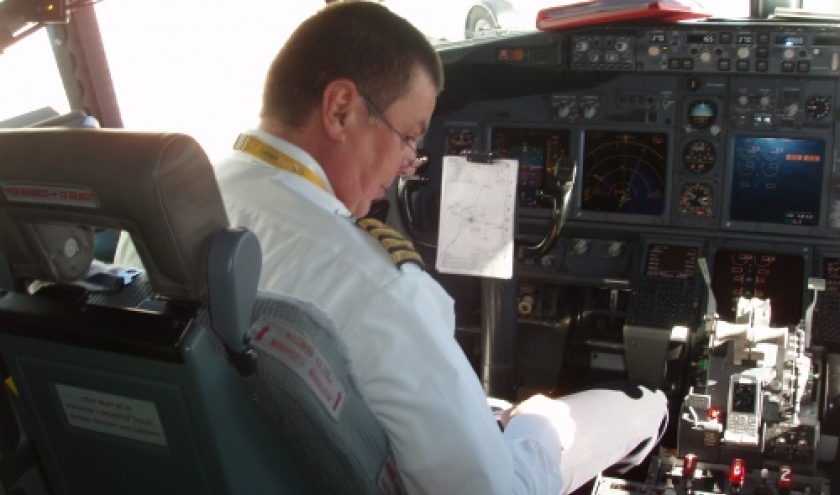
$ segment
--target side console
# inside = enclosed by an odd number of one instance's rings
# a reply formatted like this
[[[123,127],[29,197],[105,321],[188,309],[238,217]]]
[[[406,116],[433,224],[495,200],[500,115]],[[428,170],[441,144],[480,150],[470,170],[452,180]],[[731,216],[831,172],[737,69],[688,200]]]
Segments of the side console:
[[[689,456],[683,458],[669,457],[657,459],[650,467],[646,481],[640,482],[605,476],[598,477],[593,488],[593,495],[787,495],[830,495],[829,483],[826,479],[798,473],[784,465],[774,468],[753,468],[738,458],[728,465],[699,462],[694,458]]]

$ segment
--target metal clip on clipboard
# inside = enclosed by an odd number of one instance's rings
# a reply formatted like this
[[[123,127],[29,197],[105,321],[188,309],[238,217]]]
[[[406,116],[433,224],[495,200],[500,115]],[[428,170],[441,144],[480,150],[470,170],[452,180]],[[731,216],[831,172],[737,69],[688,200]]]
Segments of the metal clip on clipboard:
[[[479,163],[492,164],[495,157],[492,152],[480,152],[473,150],[465,150],[461,152],[461,156],[464,156],[470,162],[475,163]]]

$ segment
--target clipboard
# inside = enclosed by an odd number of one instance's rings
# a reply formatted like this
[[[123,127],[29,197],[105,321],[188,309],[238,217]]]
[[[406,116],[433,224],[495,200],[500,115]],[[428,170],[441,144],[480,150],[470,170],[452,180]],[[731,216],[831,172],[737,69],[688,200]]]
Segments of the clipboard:
[[[514,236],[516,205],[516,193],[519,165],[518,160],[495,157],[492,153],[465,151],[458,155],[443,156],[440,215],[436,270],[442,273],[505,279],[511,279],[513,274],[514,254]]]

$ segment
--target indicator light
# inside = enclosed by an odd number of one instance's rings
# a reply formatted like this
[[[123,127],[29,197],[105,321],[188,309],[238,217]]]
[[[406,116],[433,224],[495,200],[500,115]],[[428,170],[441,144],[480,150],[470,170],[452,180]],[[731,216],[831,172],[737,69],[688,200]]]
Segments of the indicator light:
[[[782,465],[779,469],[778,487],[780,491],[789,492],[792,488],[793,483],[792,482],[793,477],[792,468],[787,465]]]
[[[691,453],[687,453],[684,457],[683,462],[683,477],[688,480],[693,478],[696,470],[697,464],[697,458],[696,454]]]
[[[732,460],[728,475],[731,487],[733,492],[737,492],[743,484],[746,476],[746,471],[745,460],[738,458]]]

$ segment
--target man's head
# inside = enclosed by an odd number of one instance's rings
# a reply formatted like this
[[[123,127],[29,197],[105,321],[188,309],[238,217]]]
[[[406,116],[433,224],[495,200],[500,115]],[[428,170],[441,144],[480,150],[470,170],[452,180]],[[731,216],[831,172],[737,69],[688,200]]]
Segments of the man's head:
[[[338,198],[358,217],[366,214],[372,201],[380,197],[398,173],[413,173],[413,160],[417,141],[426,130],[437,96],[443,85],[443,70],[438,55],[423,34],[406,21],[377,4],[369,2],[339,2],[329,5],[299,26],[276,57],[269,70],[264,91],[261,128],[290,140],[314,156],[324,168]]]

